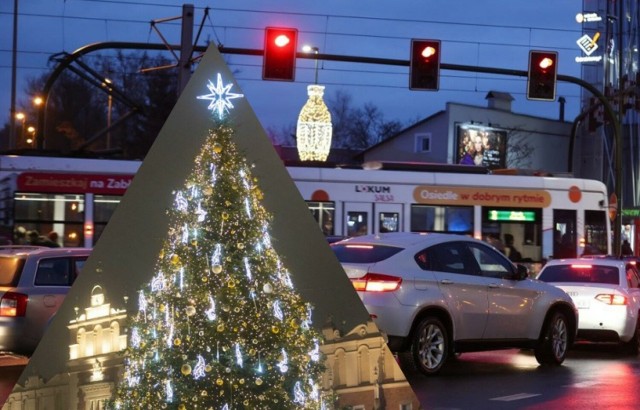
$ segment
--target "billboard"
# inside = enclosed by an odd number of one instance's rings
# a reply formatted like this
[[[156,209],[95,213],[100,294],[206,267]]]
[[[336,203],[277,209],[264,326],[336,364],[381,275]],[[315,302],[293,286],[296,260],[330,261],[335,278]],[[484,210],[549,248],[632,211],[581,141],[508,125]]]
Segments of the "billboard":
[[[490,169],[496,169],[505,168],[506,160],[506,145],[507,131],[501,129],[471,124],[456,124],[456,148],[457,152],[456,159],[456,163],[469,165],[484,166]]]

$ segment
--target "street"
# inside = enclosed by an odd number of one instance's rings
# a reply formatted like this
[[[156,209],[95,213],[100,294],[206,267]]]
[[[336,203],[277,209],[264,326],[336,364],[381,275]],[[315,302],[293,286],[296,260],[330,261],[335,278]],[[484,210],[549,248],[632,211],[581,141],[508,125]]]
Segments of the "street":
[[[510,350],[463,354],[447,366],[439,376],[426,377],[408,370],[406,365],[401,366],[425,410],[480,409],[510,409],[547,410],[560,409],[564,410],[594,408],[605,409],[636,409],[640,407],[640,393],[637,387],[640,383],[640,362],[638,358],[619,353],[616,346],[580,344],[574,347],[561,367],[541,368],[530,351]]]
[[[2,406],[12,391],[15,384],[28,362],[28,359],[22,356],[18,356],[4,353],[0,353],[0,407]]]

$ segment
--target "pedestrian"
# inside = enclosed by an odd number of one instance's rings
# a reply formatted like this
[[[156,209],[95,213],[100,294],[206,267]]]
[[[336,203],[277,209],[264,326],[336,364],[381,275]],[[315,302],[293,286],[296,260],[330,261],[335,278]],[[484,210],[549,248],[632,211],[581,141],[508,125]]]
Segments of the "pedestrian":
[[[54,231],[50,231],[47,236],[49,240],[56,244],[58,245],[56,246],[60,246],[58,233]]]
[[[624,239],[622,243],[621,254],[624,256],[629,256],[633,255],[633,251],[630,244],[628,240]]]

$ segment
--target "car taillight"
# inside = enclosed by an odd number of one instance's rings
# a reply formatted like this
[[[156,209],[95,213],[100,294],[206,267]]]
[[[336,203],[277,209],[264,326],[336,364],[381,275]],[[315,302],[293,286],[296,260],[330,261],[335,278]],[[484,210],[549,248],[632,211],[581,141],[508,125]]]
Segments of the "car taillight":
[[[0,300],[0,317],[20,317],[25,316],[27,304],[28,296],[24,294],[12,292],[6,292]]]
[[[626,305],[627,303],[627,299],[626,297],[622,295],[612,294],[600,294],[595,297],[596,300],[611,305]]]
[[[368,273],[361,278],[351,279],[353,285],[356,291],[377,292],[389,292],[397,290],[402,282],[402,278],[388,275],[373,273]]]

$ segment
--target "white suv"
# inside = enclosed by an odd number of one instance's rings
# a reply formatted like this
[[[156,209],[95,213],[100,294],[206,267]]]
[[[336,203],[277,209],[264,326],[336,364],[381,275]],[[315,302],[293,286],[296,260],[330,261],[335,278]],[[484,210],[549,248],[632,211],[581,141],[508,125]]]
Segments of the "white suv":
[[[84,248],[55,248],[32,246],[0,246],[0,351],[29,355],[35,350],[50,321],[57,311],[92,250]]]
[[[389,346],[393,352],[410,351],[414,367],[426,375],[436,374],[451,355],[464,352],[510,348],[533,349],[539,364],[558,365],[562,363],[576,336],[578,313],[570,297],[557,287],[529,278],[525,266],[515,265],[496,249],[484,242],[465,236],[449,234],[388,233],[355,237],[335,243],[331,246],[371,316],[381,330],[388,336]]]

